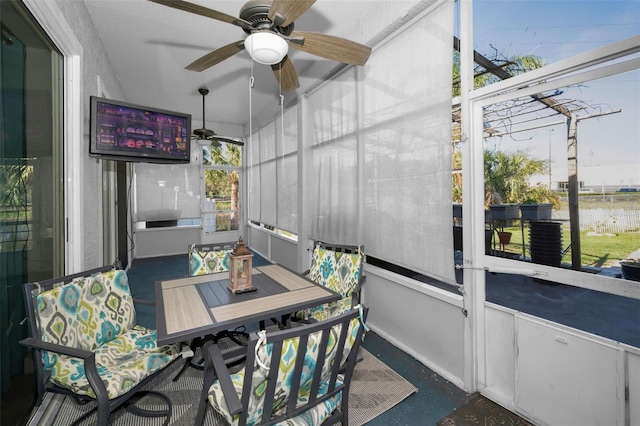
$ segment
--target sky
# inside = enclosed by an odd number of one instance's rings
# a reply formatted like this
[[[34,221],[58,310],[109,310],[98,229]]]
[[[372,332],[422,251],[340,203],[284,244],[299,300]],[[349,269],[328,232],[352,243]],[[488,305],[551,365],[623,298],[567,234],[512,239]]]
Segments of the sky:
[[[498,1],[494,0],[475,0],[473,4],[474,18],[474,46],[477,51],[490,58],[497,52],[506,57],[530,55],[540,56],[549,64],[640,34],[640,0],[620,1],[573,0],[569,1],[525,0]],[[588,114],[620,110],[618,113],[580,121],[578,125],[578,161],[580,167],[596,167],[600,165],[637,164],[636,184],[640,186],[640,71],[636,71],[585,83],[575,87],[563,88],[564,93],[557,99],[577,99],[589,106]],[[548,159],[551,151],[552,167],[566,164],[566,146],[567,126],[563,124],[512,135],[516,142],[511,137],[493,138],[489,140],[489,146],[509,150],[525,149],[537,158]],[[612,179],[617,182],[627,177],[617,177]],[[558,121],[562,117],[556,116],[552,121]]]
[[[638,34],[640,30],[640,0],[617,1],[604,0],[511,0],[507,1],[487,0],[474,0],[474,45],[479,51],[488,54],[492,45],[508,55],[520,55],[535,54],[541,56],[550,63]]]

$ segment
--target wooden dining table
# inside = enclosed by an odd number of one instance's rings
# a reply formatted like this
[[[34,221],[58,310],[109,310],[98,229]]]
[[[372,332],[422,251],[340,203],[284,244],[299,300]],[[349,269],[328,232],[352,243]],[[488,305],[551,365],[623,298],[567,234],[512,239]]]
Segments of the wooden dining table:
[[[189,341],[196,338],[201,338],[253,323],[282,317],[303,309],[339,300],[340,294],[317,284],[303,276],[278,264],[272,264],[252,268],[252,281],[255,291],[235,294],[227,289],[229,273],[225,272],[181,278],[156,282],[156,324],[158,345]]]

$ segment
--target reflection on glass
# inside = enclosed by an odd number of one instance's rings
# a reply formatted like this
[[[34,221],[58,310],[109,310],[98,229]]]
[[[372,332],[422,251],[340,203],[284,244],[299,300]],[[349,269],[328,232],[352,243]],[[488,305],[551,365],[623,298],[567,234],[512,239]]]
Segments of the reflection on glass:
[[[36,398],[35,387],[27,385],[34,381],[30,350],[18,343],[28,335],[27,326],[23,324],[25,309],[22,292],[22,283],[43,280],[61,275],[65,267],[65,238],[63,178],[63,111],[59,108],[62,104],[62,74],[63,58],[20,1],[1,1],[0,6],[0,101],[0,253],[0,354],[0,386],[2,390],[0,405],[0,421],[4,424],[22,424],[28,418]]]

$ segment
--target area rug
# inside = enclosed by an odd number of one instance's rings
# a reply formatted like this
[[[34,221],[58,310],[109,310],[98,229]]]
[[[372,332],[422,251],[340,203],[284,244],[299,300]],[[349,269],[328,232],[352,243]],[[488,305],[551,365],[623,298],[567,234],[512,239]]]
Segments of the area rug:
[[[418,389],[362,347],[361,354],[364,359],[357,364],[351,384],[349,415],[349,424],[359,426],[364,424],[388,410],[412,394]],[[169,426],[193,426],[197,411],[197,404],[202,386],[202,371],[190,367],[176,383],[172,379],[183,363],[179,360],[147,385],[151,388],[162,391],[170,397],[173,403],[173,410]],[[53,416],[50,424],[58,426],[68,425],[93,407],[93,403],[82,406],[76,405],[73,400],[65,399],[57,415]],[[146,418],[135,416],[122,409],[112,415],[112,426],[152,426],[164,424],[164,418]],[[214,426],[226,424],[208,407],[204,425]],[[159,401],[150,396],[136,404],[151,409],[160,409]],[[90,416],[82,425],[95,425],[95,416]]]
[[[497,425],[520,426],[535,426],[521,417],[479,394],[470,400],[464,405],[458,408],[437,423],[438,426],[490,426]]]

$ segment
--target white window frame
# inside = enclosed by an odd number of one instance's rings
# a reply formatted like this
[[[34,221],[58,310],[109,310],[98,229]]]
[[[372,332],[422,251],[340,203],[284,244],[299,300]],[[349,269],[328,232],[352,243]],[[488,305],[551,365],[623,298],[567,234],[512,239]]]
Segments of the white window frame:
[[[628,58],[633,54],[640,51],[640,35],[568,59],[557,63],[472,92],[469,97],[469,109],[472,115],[472,142],[474,146],[472,162],[481,166],[483,161],[482,150],[477,148],[482,146],[482,120],[483,108],[491,104],[503,102],[508,100],[594,80],[634,70],[640,69],[640,58]],[[552,281],[589,289],[640,299],[640,289],[626,281],[606,276],[540,265],[523,267],[520,261],[481,254],[485,268],[497,272],[504,270],[511,271],[516,268],[521,274],[541,276]],[[482,196],[483,184],[482,167],[478,166],[475,171],[477,175],[474,186],[475,200]],[[484,229],[484,223],[475,222],[474,230]],[[483,245],[469,245],[465,242],[464,247],[479,247]],[[477,253],[473,253],[474,258],[479,258]],[[593,65],[603,65],[592,69]]]
[[[63,121],[64,145],[64,193],[65,237],[65,273],[68,274],[84,270],[83,230],[84,224],[83,206],[82,199],[84,192],[84,186],[81,172],[83,163],[82,137],[84,133],[83,126],[83,92],[82,88],[83,78],[82,62],[83,48],[68,22],[55,2],[32,0],[23,0],[23,2],[62,54],[64,58],[63,83],[63,99],[64,117]]]
[[[463,204],[471,207],[471,214],[463,216],[463,228],[470,231],[463,233],[463,245],[471,250],[465,250],[463,259],[465,307],[470,312],[465,328],[465,385],[465,389],[474,390],[481,389],[486,380],[485,302],[486,298],[485,275],[487,270],[491,272],[542,276],[547,280],[587,289],[640,299],[640,288],[626,280],[549,266],[524,264],[520,261],[484,255],[484,203],[483,108],[488,105],[507,100],[634,70],[640,69],[640,58],[630,56],[640,51],[640,36],[635,36],[524,74],[475,90],[462,91],[463,136],[470,135],[463,145],[463,157],[467,166],[463,175]],[[463,41],[470,53],[472,38]],[[472,72],[465,78],[472,79]]]
[[[201,224],[202,235],[201,239],[203,243],[212,243],[237,241],[239,237],[241,229],[243,226],[242,204],[244,200],[243,195],[243,176],[242,167],[209,165],[202,165],[201,172]],[[207,210],[206,185],[206,170],[238,171],[239,176],[238,193],[238,201],[239,205],[237,210],[222,210],[217,209],[211,210]],[[211,233],[206,233],[206,223],[205,219],[207,214],[215,214],[235,211],[238,213],[238,230],[224,231],[218,231]]]

